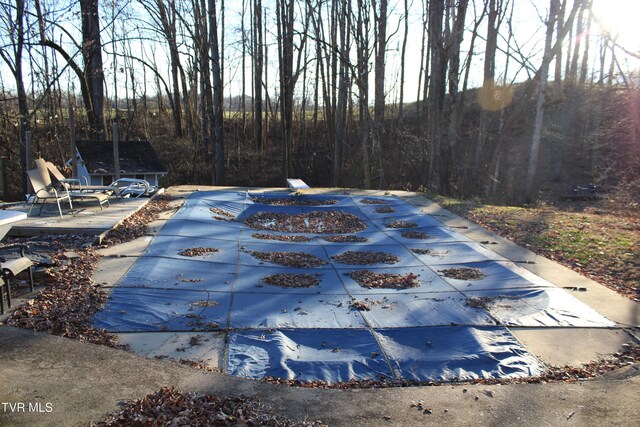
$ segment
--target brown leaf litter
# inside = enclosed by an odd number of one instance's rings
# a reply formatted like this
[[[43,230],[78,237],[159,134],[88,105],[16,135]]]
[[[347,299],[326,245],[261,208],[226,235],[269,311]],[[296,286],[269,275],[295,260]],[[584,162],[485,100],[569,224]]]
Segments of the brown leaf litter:
[[[288,214],[276,212],[259,212],[246,219],[245,223],[252,228],[259,230],[264,230],[284,232],[325,234],[352,233],[361,231],[366,229],[366,225],[362,219],[355,215],[341,211],[333,210],[317,211],[299,214]]]
[[[430,249],[420,248],[414,248],[410,250],[412,251],[411,252],[421,255],[439,256],[441,254],[437,252]]]
[[[273,240],[277,241],[298,242],[307,242],[311,241],[311,238],[307,236],[297,235],[277,235],[262,233],[255,233],[251,235],[251,237],[262,240]]]
[[[91,424],[96,427],[117,426],[159,426],[163,425],[199,427],[220,426],[269,426],[274,427],[303,426],[325,426],[321,421],[307,421],[295,422],[284,416],[276,413],[268,406],[254,398],[243,396],[222,398],[209,394],[179,391],[172,387],[165,387],[138,400],[132,400],[123,402],[119,411],[108,416],[107,420]]]
[[[63,253],[58,253],[51,256],[56,265],[46,271],[47,276],[44,280],[45,288],[33,299],[18,306],[15,311],[6,321],[7,325],[40,331],[45,331],[51,334],[118,348],[116,336],[103,330],[91,327],[90,322],[95,313],[102,308],[107,298],[107,294],[93,283],[91,277],[96,267],[97,256],[92,248],[75,252],[79,257],[65,261]]]
[[[378,288],[403,289],[417,287],[420,285],[418,279],[419,275],[409,273],[405,275],[388,273],[376,273],[369,270],[358,270],[346,274],[356,281],[360,286],[368,288]]]
[[[376,205],[380,204],[385,205],[389,203],[388,201],[381,199],[365,198],[360,201],[360,203],[370,205]]]
[[[342,264],[355,265],[367,265],[381,263],[390,264],[394,264],[400,261],[398,257],[389,253],[372,251],[347,251],[341,254],[330,257]]]
[[[482,280],[488,276],[478,268],[464,267],[459,268],[452,268],[441,270],[440,269],[439,273],[448,278],[460,280]]]
[[[420,231],[410,230],[406,230],[401,233],[401,237],[412,239],[428,239],[430,236],[426,233]]]
[[[254,203],[258,203],[270,205],[275,206],[311,206],[334,205],[338,203],[338,200],[332,199],[323,200],[317,199],[310,199],[298,197],[265,197],[255,196],[250,198]]]
[[[357,236],[352,234],[345,235],[341,235],[323,236],[323,240],[330,242],[337,243],[364,243],[369,241],[369,239],[364,237]]]
[[[251,255],[261,260],[285,266],[302,268],[307,267],[316,267],[327,264],[327,262],[313,255],[302,252],[272,252],[250,251],[246,251]]]
[[[158,196],[149,201],[145,206],[124,220],[118,226],[111,230],[103,240],[100,247],[109,247],[121,243],[128,242],[143,236],[147,233],[147,225],[151,222],[157,220],[162,213],[179,209],[183,202],[176,204],[175,199],[167,196]]]
[[[465,301],[465,306],[473,308],[478,308],[488,310],[491,305],[496,299],[492,297],[484,297],[477,297],[467,298]]]
[[[413,228],[417,226],[417,224],[413,222],[409,221],[401,220],[396,220],[389,223],[385,224],[386,227],[399,229],[400,228]]]
[[[314,275],[310,274],[279,273],[265,276],[260,280],[264,283],[275,286],[287,288],[306,288],[315,286],[319,284],[319,280]]]
[[[212,218],[217,220],[224,221],[235,221],[236,217],[231,213],[222,209],[218,208],[211,208],[209,209],[212,214],[213,214]]]
[[[393,213],[397,211],[393,208],[394,207],[389,206],[385,206],[375,209],[376,214],[377,213]]]
[[[181,250],[178,254],[179,255],[187,257],[191,257],[206,256],[210,255],[214,253],[220,252],[220,249],[216,248],[208,247],[192,247],[194,248],[189,248]]]

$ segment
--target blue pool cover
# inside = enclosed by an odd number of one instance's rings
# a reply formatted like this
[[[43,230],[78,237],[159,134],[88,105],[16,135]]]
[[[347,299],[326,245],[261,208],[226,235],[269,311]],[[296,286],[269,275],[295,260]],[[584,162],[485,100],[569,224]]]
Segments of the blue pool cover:
[[[113,332],[196,331],[225,330],[225,370],[231,374],[251,378],[274,377],[304,381],[320,380],[330,382],[370,379],[400,379],[422,381],[533,376],[545,369],[510,333],[508,327],[612,327],[613,323],[559,288],[451,229],[400,198],[341,195],[275,196],[229,191],[194,192],[162,229],[123,279],[114,287],[104,310],[95,316],[94,326]],[[362,242],[330,242],[325,234],[291,233],[252,229],[243,221],[259,212],[298,214],[319,211],[342,211],[359,217],[367,227],[355,234]],[[414,274],[417,286],[403,289],[361,287],[350,274],[359,270],[400,275]],[[298,252],[316,256],[318,265],[299,268],[275,264],[255,257],[255,252]],[[395,257],[394,262],[352,266],[333,258],[349,251],[381,252]],[[282,288],[262,282],[265,275],[284,274],[306,274],[318,280],[315,286]],[[266,196],[316,202],[293,206],[277,206],[263,202]],[[254,235],[305,236],[302,241],[262,240]],[[184,255],[180,253],[191,248],[217,248],[216,252]],[[453,273],[475,271],[476,278]]]

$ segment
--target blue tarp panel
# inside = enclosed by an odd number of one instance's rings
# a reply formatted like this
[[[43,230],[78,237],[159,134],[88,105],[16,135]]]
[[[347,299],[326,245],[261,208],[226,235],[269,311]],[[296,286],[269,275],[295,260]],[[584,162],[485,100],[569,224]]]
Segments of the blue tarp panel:
[[[524,269],[510,262],[482,261],[484,262],[446,265],[439,265],[433,268],[443,277],[443,279],[455,288],[465,293],[470,291],[521,288],[529,288],[552,287],[552,284],[534,275],[530,274]],[[459,268],[471,268],[480,270],[486,277],[478,280],[463,280],[447,277],[444,272],[450,269],[457,269]]]
[[[154,288],[181,290],[231,291],[234,282],[236,278],[236,265],[227,264],[211,263],[193,260],[183,260],[158,257],[142,256],[134,265],[120,283],[120,287],[131,287]]]
[[[216,329],[226,324],[229,310],[231,294],[227,292],[209,292],[185,290],[174,290],[118,287],[114,289],[105,309],[95,316],[94,326],[114,332],[181,331],[198,331]]]
[[[552,327],[612,327],[616,325],[585,304],[579,301],[561,289],[555,288],[547,288],[543,289],[513,289],[504,291],[498,290],[471,292],[465,292],[466,297],[475,298],[483,297],[493,299],[488,305],[488,312],[506,326],[539,327],[543,326]]]
[[[360,328],[366,328],[367,326],[359,311],[349,309],[349,298],[345,295],[281,294],[250,294],[236,293],[234,297],[231,318],[231,328],[268,329],[289,328],[312,329]]]
[[[420,381],[534,375],[542,370],[540,363],[523,348],[504,326],[571,326],[608,327],[614,324],[560,289],[443,224],[435,217],[423,214],[417,208],[395,197],[327,196],[297,196],[295,201],[322,200],[323,206],[276,206],[252,200],[252,196],[286,198],[285,194],[252,194],[230,191],[195,192],[153,239],[148,249],[113,290],[104,310],[96,315],[93,325],[115,332],[225,330],[228,335],[226,370],[235,375],[259,378],[269,375],[302,380],[346,381],[355,379],[400,378]],[[360,217],[367,227],[354,235],[368,239],[364,242],[329,242],[323,234],[277,232],[252,229],[241,220],[259,212],[301,213],[337,209]],[[361,269],[376,273],[417,276],[418,287],[404,289],[364,288],[349,275]],[[249,252],[298,252],[316,256],[326,263],[316,267],[296,268],[258,259]],[[398,257],[398,262],[367,265],[350,265],[333,258],[349,251],[381,252]],[[298,273],[318,279],[315,286],[283,288],[264,282],[265,276],[285,274],[298,284]],[[446,277],[444,270],[455,268],[477,268],[487,276],[479,280],[459,280]],[[257,239],[254,234],[309,236],[307,243]],[[217,248],[218,252],[188,257],[180,252],[194,248]],[[388,227],[395,221],[403,221],[416,227],[402,228]],[[366,199],[375,199],[385,204],[366,204]],[[382,207],[394,209],[391,213],[375,211]]]
[[[496,261],[508,261],[504,257],[496,253],[485,248],[480,244],[473,242],[460,242],[458,243],[440,243],[418,244],[409,244],[405,245],[409,250],[425,264],[430,266],[434,266],[450,264],[460,264],[493,260]],[[428,250],[428,253],[420,253],[412,252],[415,250]]]
[[[418,381],[489,378],[522,377],[540,375],[544,370],[543,365],[524,348],[506,329],[497,327],[435,327],[433,328],[407,328],[383,330],[377,331],[383,351],[389,356],[393,367],[405,379]]]
[[[231,333],[229,337],[228,356],[226,368],[231,375],[258,379],[268,376],[305,381],[321,380],[333,383],[354,380],[393,378],[390,368],[370,330],[343,330],[321,331],[299,329],[297,330],[263,331],[244,331]]]
[[[429,326],[472,325],[496,325],[495,321],[482,311],[465,306],[466,298],[457,293],[438,293],[434,294],[368,294],[364,301],[370,306],[370,310],[360,312],[371,326],[375,328],[395,328]]]

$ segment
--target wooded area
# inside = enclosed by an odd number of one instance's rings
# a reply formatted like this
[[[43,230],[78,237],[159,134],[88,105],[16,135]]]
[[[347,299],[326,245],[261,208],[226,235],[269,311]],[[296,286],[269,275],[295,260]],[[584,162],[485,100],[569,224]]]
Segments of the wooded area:
[[[43,155],[61,165],[70,158],[68,118],[75,109],[78,138],[107,138],[112,122],[120,123],[123,140],[150,139],[170,172],[164,185],[183,183],[225,185],[282,186],[286,177],[302,178],[313,186],[420,189],[441,193],[523,203],[534,200],[541,191],[562,191],[572,184],[640,185],[640,93],[638,89],[638,46],[625,46],[602,23],[591,0],[550,0],[527,2],[538,13],[527,21],[540,43],[523,42],[521,32],[527,32],[517,15],[523,1],[507,0],[239,0],[225,6],[225,0],[124,0],[112,1],[0,0],[0,55],[11,75],[2,74],[0,101],[0,154],[7,158],[10,198],[23,199],[26,131],[33,133],[33,155]]]

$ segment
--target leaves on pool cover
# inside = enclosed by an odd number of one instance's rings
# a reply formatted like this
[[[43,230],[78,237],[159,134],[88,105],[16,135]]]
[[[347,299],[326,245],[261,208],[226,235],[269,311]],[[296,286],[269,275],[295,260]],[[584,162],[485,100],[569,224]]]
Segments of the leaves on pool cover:
[[[165,387],[138,400],[125,401],[121,405],[122,409],[115,413],[110,415],[107,420],[91,424],[96,427],[111,426],[158,426],[162,425],[202,427],[215,426],[270,426],[274,427],[303,426],[325,426],[321,421],[303,421],[296,423],[285,417],[276,413],[268,406],[254,398],[243,396],[222,398],[212,395],[201,393],[179,391],[172,387]]]
[[[251,255],[261,260],[285,266],[296,267],[300,268],[305,267],[315,267],[327,264],[327,262],[313,255],[302,252],[272,252],[250,251],[246,251]]]
[[[214,214],[212,218],[217,220],[226,221],[235,221],[235,215],[226,211],[222,209],[216,208],[210,208],[211,213]]]
[[[486,297],[479,297],[467,298],[465,301],[465,306],[473,308],[480,308],[486,310],[490,307],[490,305],[494,302],[495,298],[484,296]]]
[[[338,200],[332,199],[325,200],[315,199],[311,199],[296,197],[265,197],[255,196],[250,199],[255,203],[267,204],[274,206],[311,206],[334,205],[338,203]]]
[[[311,238],[307,236],[297,235],[275,235],[263,233],[255,233],[250,236],[257,239],[266,240],[286,241],[295,242],[307,242],[311,240]]]
[[[207,300],[203,300],[199,301],[196,301],[190,304],[192,306],[205,308],[208,307],[215,307],[219,305],[219,301]]]
[[[288,214],[276,212],[259,212],[246,219],[245,223],[252,228],[259,230],[266,230],[284,232],[329,234],[346,233],[352,233],[361,231],[366,229],[366,225],[362,219],[355,215],[341,211],[333,210],[317,211],[307,213],[295,214]]]
[[[266,276],[261,279],[263,283],[276,286],[288,288],[306,288],[318,285],[319,281],[314,275],[310,274],[281,273]]]
[[[352,234],[342,235],[323,236],[323,240],[330,242],[339,243],[364,243],[369,241],[369,239],[364,237],[357,236]]]
[[[406,230],[401,233],[401,237],[412,239],[428,239],[430,236],[426,233],[419,231],[410,230]]]
[[[370,311],[371,309],[370,305],[367,302],[359,300],[354,300],[350,302],[349,307],[350,308],[355,310],[364,311]]]
[[[385,223],[386,227],[393,228],[412,228],[417,226],[417,224],[413,222],[409,221],[399,220],[397,220],[386,224]]]
[[[385,205],[389,203],[388,201],[381,199],[366,198],[361,200],[360,203],[370,205],[375,205],[380,204]]]
[[[385,252],[365,251],[347,251],[341,254],[330,257],[342,264],[355,265],[365,265],[381,263],[394,264],[401,260],[396,256]]]
[[[460,280],[479,280],[483,279],[488,276],[478,268],[464,267],[458,268],[452,268],[441,270],[440,269],[439,273],[448,278]]]
[[[429,249],[421,248],[414,248],[410,250],[412,251],[411,252],[421,255],[439,256],[441,254],[437,252]]]
[[[387,273],[376,273],[369,270],[359,270],[348,273],[346,273],[360,285],[360,286],[368,288],[378,288],[401,289],[417,287],[420,285],[418,279],[419,275],[413,273],[409,273],[406,275]]]
[[[384,206],[376,209],[375,210],[376,213],[392,213],[396,212],[395,209],[390,206]]]
[[[192,248],[188,248],[178,252],[178,255],[189,257],[207,256],[213,253],[216,253],[220,251],[218,248],[206,247],[194,247]]]

